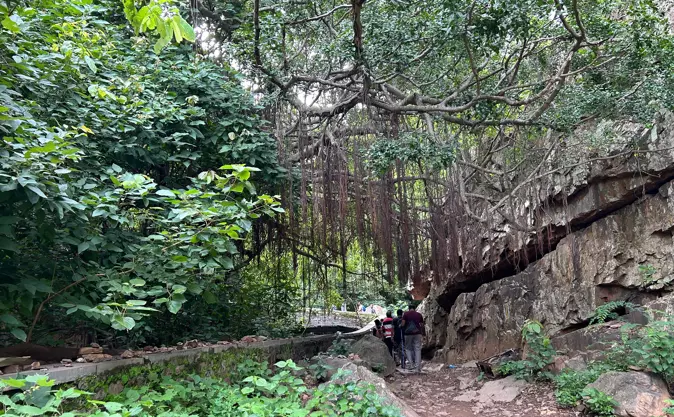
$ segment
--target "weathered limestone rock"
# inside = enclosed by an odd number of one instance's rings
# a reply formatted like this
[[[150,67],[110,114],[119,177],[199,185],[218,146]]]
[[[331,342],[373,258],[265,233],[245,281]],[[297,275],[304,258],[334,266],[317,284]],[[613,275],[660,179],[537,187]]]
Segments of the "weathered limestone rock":
[[[615,415],[623,417],[641,417],[664,416],[663,408],[667,407],[666,400],[670,399],[666,384],[658,377],[652,374],[637,372],[609,372],[600,376],[598,380],[588,386],[603,392],[614,398],[619,404],[615,410]]]
[[[461,266],[439,282],[433,281],[427,297],[419,309],[427,319],[427,347],[438,347],[454,343],[446,339],[456,337],[448,333],[447,322],[452,320],[448,313],[457,301],[468,307],[474,301],[465,293],[477,293],[479,287],[504,278],[513,276],[555,249],[564,238],[568,248],[568,232],[578,232],[616,211],[637,203],[645,194],[654,193],[663,185],[674,178],[674,114],[663,112],[657,115],[653,129],[629,122],[600,122],[585,127],[564,140],[569,149],[554,155],[549,170],[562,166],[573,167],[553,174],[537,183],[534,189],[516,197],[519,210],[514,216],[519,223],[530,227],[536,232],[528,233],[515,231],[496,214],[488,232],[478,225],[467,225],[460,230],[460,246]],[[673,263],[668,259],[658,258],[662,253],[650,256],[660,261],[658,266],[643,257],[625,260],[622,268],[616,267],[613,272],[621,274],[623,269],[632,270],[632,264],[651,264],[657,271],[661,264]],[[566,316],[564,322],[576,323],[579,316],[574,305],[561,305],[555,311]],[[609,137],[604,150],[593,150],[585,146],[593,136],[599,141]],[[557,273],[583,274],[589,272],[573,266],[562,271],[549,259],[548,269],[558,269]],[[595,282],[616,296],[624,283]],[[624,150],[635,143],[646,152],[635,155]],[[578,160],[596,158],[593,164],[573,166]],[[454,333],[463,331],[456,326],[471,326],[456,321],[448,326],[454,328]],[[644,210],[636,214],[643,217],[652,217],[651,213]],[[546,274],[545,268],[541,268],[531,274]],[[509,340],[512,336],[506,328],[503,337]],[[589,250],[582,249],[585,264]],[[535,280],[535,276],[525,277],[519,274],[520,279]],[[570,259],[560,254],[556,262]],[[661,241],[666,240],[668,232],[664,229]],[[668,278],[669,272],[665,272],[658,278]],[[475,303],[486,301],[480,295]],[[575,245],[580,248],[585,242],[579,241]],[[621,241],[623,237],[615,236],[613,240]],[[649,152],[657,149],[666,149],[661,152]],[[607,154],[618,156],[603,159]],[[650,240],[651,246],[656,241],[656,237]],[[584,276],[575,280],[582,281]]]
[[[674,183],[667,183],[656,194],[646,196],[639,201],[620,210],[561,240],[556,249],[518,274],[483,285],[476,292],[459,294],[449,314],[445,349],[447,360],[453,362],[490,356],[519,344],[521,325],[528,319],[539,320],[550,334],[569,331],[582,326],[592,315],[596,307],[606,302],[618,299],[632,299],[642,303],[653,300],[656,296],[643,290],[656,283],[667,283],[674,280]],[[648,276],[644,274],[643,265],[650,265],[654,272]]]
[[[520,393],[527,384],[524,380],[517,380],[513,375],[505,378],[487,382],[478,390],[465,391],[453,399],[456,401],[479,403],[504,402],[512,402]]]
[[[340,368],[350,372],[340,378],[331,380],[328,384],[343,384],[349,382],[356,382],[360,381],[374,385],[377,393],[382,400],[383,404],[393,406],[400,409],[404,417],[419,417],[417,413],[413,410],[403,401],[390,391],[384,379],[362,366],[358,366],[350,362],[345,362]]]
[[[389,353],[388,349],[383,341],[371,335],[366,335],[351,346],[352,353],[358,355],[368,367],[382,376],[389,376],[395,372],[396,365],[394,360]]]

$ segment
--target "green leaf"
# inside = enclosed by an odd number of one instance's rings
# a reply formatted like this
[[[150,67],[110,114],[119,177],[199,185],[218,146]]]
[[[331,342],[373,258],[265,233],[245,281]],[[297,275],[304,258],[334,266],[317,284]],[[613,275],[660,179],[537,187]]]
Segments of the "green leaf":
[[[179,294],[183,294],[185,293],[187,289],[185,286],[181,285],[173,285],[172,289],[174,293]]]
[[[3,379],[2,382],[8,386],[15,388],[20,388],[25,387],[26,383],[25,379],[15,379],[9,378],[11,379]]]
[[[113,413],[114,413],[121,410],[123,406],[122,405],[121,403],[115,402],[106,402],[103,404],[107,411]]]
[[[134,306],[144,306],[147,302],[144,300],[128,300],[125,302],[129,305]]]
[[[16,406],[14,410],[20,414],[20,415],[35,416],[39,416],[43,414],[44,414],[43,410],[40,408],[30,405],[18,405],[20,406]]]
[[[16,337],[18,339],[24,342],[26,341],[27,337],[27,335],[24,330],[16,328],[14,328],[10,330],[10,333]]]
[[[138,278],[134,278],[130,280],[129,279],[129,283],[134,286],[138,287],[139,286],[144,286],[146,283],[146,281],[142,279]]]
[[[106,209],[105,209],[99,208],[101,209],[95,209],[93,213],[92,212],[92,217],[94,217],[107,216],[108,212]]]
[[[85,242],[81,242],[78,246],[78,253],[80,254],[84,252],[90,248],[90,243],[86,241]]]
[[[10,225],[18,222],[19,221],[19,217],[11,216],[0,216],[0,224],[3,225]]]
[[[36,186],[30,185],[29,185],[26,187],[42,198],[46,199],[47,197],[42,191],[41,189]]]
[[[132,330],[135,325],[135,320],[132,318],[127,316],[123,318],[123,326],[128,330]]]
[[[175,19],[173,19],[170,23],[172,26],[173,32],[173,36],[174,34],[177,43],[181,43],[183,39],[182,34],[181,28],[180,27]]]
[[[4,250],[14,252],[18,252],[19,248],[15,241],[7,237],[0,235],[0,250]]]
[[[11,18],[14,16],[8,16],[3,19],[1,23],[4,28],[14,33],[18,33],[22,31],[21,30],[17,23]]]
[[[175,198],[176,196],[174,192],[170,190],[166,189],[161,189],[156,192],[156,194],[162,196],[171,197]]]
[[[180,309],[183,303],[184,302],[173,300],[171,300],[168,304],[168,309],[172,314],[176,314]]]
[[[204,300],[207,304],[214,304],[217,302],[217,298],[216,297],[211,291],[207,290],[203,292],[203,296],[202,296]]]
[[[20,321],[13,316],[9,314],[2,314],[4,315],[0,315],[0,321],[1,321],[6,324],[12,326],[19,326],[21,325]]]
[[[241,393],[244,395],[252,394],[250,393],[254,392],[254,390],[252,387],[245,387],[241,389]]]
[[[173,261],[180,263],[184,263],[188,261],[188,257],[183,255],[174,255],[172,258]]]
[[[194,30],[191,25],[180,16],[176,16],[178,20],[178,24],[180,28],[180,31],[182,35],[186,40],[190,42],[195,42],[196,38]]]
[[[87,65],[92,72],[95,73],[97,72],[97,68],[94,61],[93,60],[90,56],[85,56],[84,59]]]
[[[193,294],[200,294],[202,291],[202,287],[195,283],[188,283],[187,286],[188,291]]]

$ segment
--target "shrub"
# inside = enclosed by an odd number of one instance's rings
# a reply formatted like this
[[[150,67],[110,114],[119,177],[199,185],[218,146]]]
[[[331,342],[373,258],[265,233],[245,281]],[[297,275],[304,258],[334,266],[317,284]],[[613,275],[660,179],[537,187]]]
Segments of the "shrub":
[[[587,385],[596,381],[602,373],[614,369],[606,363],[598,363],[592,365],[585,370],[580,371],[572,370],[567,368],[554,378],[555,388],[555,396],[559,405],[563,407],[574,407],[583,397],[583,391]]]
[[[654,321],[640,329],[638,339],[631,343],[631,349],[634,362],[640,367],[647,368],[661,375],[669,381],[674,380],[674,334],[672,330],[674,322],[668,321]]]
[[[253,373],[236,383],[228,384],[221,380],[192,376],[189,380],[176,381],[166,377],[159,385],[128,388],[106,401],[91,400],[91,394],[73,388],[52,390],[54,382],[43,376],[30,376],[22,380],[0,380],[0,390],[6,387],[19,389],[19,393],[0,395],[0,414],[9,417],[31,417],[48,416],[75,417],[81,415],[100,417],[124,416],[143,417],[159,416],[166,417],[207,416],[229,417],[250,416],[306,416],[310,414],[336,416],[367,417],[400,417],[399,410],[382,404],[372,385],[359,382],[328,384],[315,388],[307,386],[304,381],[296,376],[301,369],[293,361],[282,361],[275,364],[275,373],[271,374],[265,365],[246,362],[240,364],[239,371],[249,371]],[[86,399],[84,406],[78,406],[78,411],[67,411],[66,400]],[[343,377],[343,370],[334,377]]]
[[[615,408],[618,404],[612,397],[605,393],[594,388],[585,388],[582,392],[583,402],[594,415],[599,416],[613,416]]]
[[[551,379],[551,374],[545,368],[552,363],[556,352],[552,346],[549,338],[544,334],[542,324],[536,321],[528,320],[524,325],[522,331],[522,338],[529,349],[526,359],[519,361],[509,361],[502,364],[495,371],[502,375],[514,375],[516,378],[528,380],[535,379]]]
[[[341,356],[339,355],[345,356],[349,354],[351,345],[350,341],[343,339],[333,340],[332,346],[328,350],[328,354],[335,356]]]

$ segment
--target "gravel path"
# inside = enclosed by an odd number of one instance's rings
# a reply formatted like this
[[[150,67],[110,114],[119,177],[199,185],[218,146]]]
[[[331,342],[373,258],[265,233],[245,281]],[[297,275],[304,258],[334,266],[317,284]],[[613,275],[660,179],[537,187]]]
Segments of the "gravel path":
[[[492,381],[477,381],[479,371],[474,366],[468,365],[452,369],[440,364],[426,364],[421,375],[397,373],[386,379],[392,391],[406,402],[422,417],[538,417],[542,416],[559,417],[574,417],[582,415],[574,410],[558,408],[554,399],[553,386],[549,384],[529,384],[509,378]]]

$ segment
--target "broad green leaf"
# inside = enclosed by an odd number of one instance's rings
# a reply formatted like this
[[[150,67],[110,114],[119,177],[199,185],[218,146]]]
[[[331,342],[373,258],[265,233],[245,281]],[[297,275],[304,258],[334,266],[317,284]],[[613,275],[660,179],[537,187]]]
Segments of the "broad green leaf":
[[[90,243],[86,241],[85,242],[81,242],[78,246],[78,253],[80,254],[84,252],[90,248]]]
[[[134,278],[129,280],[129,283],[134,286],[138,287],[140,286],[144,286],[146,283],[146,281],[142,279],[138,278]]]
[[[24,342],[26,341],[27,337],[27,335],[24,330],[16,328],[14,328],[10,330],[10,333],[18,339]]]
[[[176,314],[180,309],[183,303],[184,302],[174,300],[170,300],[168,304],[168,309],[172,314]]]
[[[22,31],[21,30],[19,26],[15,20],[14,21],[13,16],[6,16],[2,21],[1,23],[4,28],[14,33],[18,33]]]
[[[194,30],[191,25],[180,16],[176,16],[177,20],[178,18],[178,23],[180,27],[180,31],[182,34],[183,38],[190,42],[195,42],[196,38]]]
[[[39,416],[45,413],[43,411],[41,408],[30,405],[20,405],[15,408],[16,412],[20,413],[20,415],[35,416]]]
[[[120,411],[123,407],[124,406],[120,403],[114,402],[104,402],[104,406],[108,412],[114,413]]]
[[[43,192],[41,189],[36,186],[32,185],[28,185],[27,188],[42,198],[44,198],[46,199],[47,197]]]
[[[95,209],[93,213],[92,212],[92,217],[94,217],[107,216],[108,212],[106,209],[105,209],[99,208],[101,209]]]
[[[18,252],[19,248],[15,241],[11,239],[8,237],[0,235],[0,250],[4,250],[14,252]]]
[[[175,198],[176,196],[174,192],[170,190],[166,189],[161,189],[156,192],[156,194],[162,196],[171,197]]]
[[[2,314],[4,315],[0,315],[0,321],[10,326],[19,326],[21,325],[20,321],[13,316],[14,315],[6,314]]]
[[[173,19],[172,19],[170,23],[172,26],[173,36],[174,34],[177,43],[181,43],[183,39],[182,35],[182,31],[175,18]]]
[[[173,285],[172,289],[174,293],[179,294],[183,294],[185,293],[187,289],[185,286],[181,285]]]
[[[97,68],[95,63],[91,57],[87,56],[85,56],[84,59],[87,65],[92,72],[95,73],[97,72]]]
[[[195,283],[188,283],[187,286],[188,291],[193,294],[199,294],[203,291],[202,287]]]
[[[217,298],[211,291],[207,290],[205,291],[204,291],[202,296],[204,300],[207,304],[214,304],[217,302]]]

